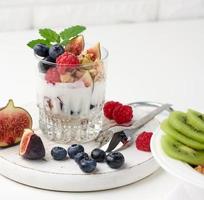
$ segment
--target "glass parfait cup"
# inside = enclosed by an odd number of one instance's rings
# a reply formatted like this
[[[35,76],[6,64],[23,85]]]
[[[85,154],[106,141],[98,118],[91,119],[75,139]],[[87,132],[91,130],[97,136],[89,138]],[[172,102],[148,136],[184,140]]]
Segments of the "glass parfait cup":
[[[84,143],[93,140],[98,134],[102,127],[102,117],[103,115],[102,110],[105,99],[106,72],[107,64],[108,52],[105,48],[101,48],[101,59],[97,59],[92,62],[86,62],[86,56],[82,55],[85,62],[76,66],[60,66],[55,63],[50,62],[40,59],[38,65],[39,69],[37,84],[37,105],[39,109],[39,127],[46,137],[50,140],[61,143]],[[60,68],[67,68],[66,73],[59,75],[59,81],[55,82],[46,81],[47,69],[57,69]]]

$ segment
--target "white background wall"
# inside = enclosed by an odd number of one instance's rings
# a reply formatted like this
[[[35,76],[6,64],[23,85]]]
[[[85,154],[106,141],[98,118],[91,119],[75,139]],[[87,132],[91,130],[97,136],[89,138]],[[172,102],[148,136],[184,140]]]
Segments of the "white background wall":
[[[104,24],[123,23],[129,23],[147,21],[165,20],[174,19],[181,19],[203,17],[204,15],[204,0],[0,0],[0,31],[28,29],[42,27],[57,27],[68,26],[71,24],[98,25]]]

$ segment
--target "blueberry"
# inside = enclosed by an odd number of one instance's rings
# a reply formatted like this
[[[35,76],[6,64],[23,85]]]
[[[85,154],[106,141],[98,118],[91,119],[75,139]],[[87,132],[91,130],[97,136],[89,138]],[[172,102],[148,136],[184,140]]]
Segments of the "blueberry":
[[[80,161],[85,158],[85,159],[89,159],[89,158],[88,154],[84,152],[79,152],[81,153],[77,153],[74,158],[75,162],[79,164]]]
[[[125,160],[123,155],[119,152],[113,152],[109,153],[106,157],[106,162],[109,166],[110,167],[114,169],[118,169],[119,168],[123,165]]]
[[[91,157],[97,162],[103,162],[105,160],[106,154],[104,151],[98,148],[94,149],[91,153]]]
[[[84,152],[84,147],[82,145],[76,144],[72,144],[68,149],[68,154],[70,158],[74,159],[74,157],[77,153]]]
[[[57,57],[64,53],[64,49],[61,45],[57,44],[56,44],[52,46],[51,46],[49,50],[49,56],[54,59],[56,60]]]
[[[90,173],[94,171],[96,169],[96,165],[97,165],[96,161],[92,159],[83,159],[79,162],[79,166],[82,171],[86,173]]]
[[[66,148],[65,150],[63,147],[55,147],[51,150],[51,154],[54,160],[64,160],[66,158],[67,154]]]
[[[38,67],[39,65],[39,71],[43,73],[46,73],[48,69],[55,67],[55,60],[53,59],[49,56],[45,57],[41,62],[40,60]]]
[[[49,53],[49,49],[46,45],[42,44],[36,44],[33,48],[35,54],[37,54],[39,56],[43,57],[47,57]]]

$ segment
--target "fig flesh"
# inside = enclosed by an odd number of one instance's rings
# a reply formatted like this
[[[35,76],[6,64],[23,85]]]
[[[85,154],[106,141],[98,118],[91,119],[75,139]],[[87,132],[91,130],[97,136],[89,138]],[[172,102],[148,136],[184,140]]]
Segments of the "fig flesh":
[[[101,57],[101,53],[100,44],[99,42],[97,43],[92,47],[87,50],[87,52],[91,57],[92,61],[96,61],[94,60],[99,59],[100,61]]]
[[[80,35],[74,38],[66,45],[65,50],[66,51],[72,53],[77,56],[78,55],[83,51],[85,45],[84,40],[84,39],[83,35]]]
[[[24,129],[24,132],[21,141],[20,145],[20,149],[19,153],[23,158],[31,160],[37,160],[42,159],[45,155],[45,150],[44,145],[40,137],[33,132],[33,130],[29,129]]]
[[[0,111],[0,147],[5,147],[13,145],[19,143],[23,134],[24,129],[27,128],[31,128],[32,126],[32,119],[29,113],[24,109],[20,107],[15,107],[14,104],[13,100],[10,99],[5,107],[1,108]]]

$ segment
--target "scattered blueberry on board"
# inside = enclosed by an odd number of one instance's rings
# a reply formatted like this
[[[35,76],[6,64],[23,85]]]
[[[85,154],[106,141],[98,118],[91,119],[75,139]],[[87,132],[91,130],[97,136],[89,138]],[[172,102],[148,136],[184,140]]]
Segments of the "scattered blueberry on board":
[[[79,166],[82,171],[86,173],[90,173],[94,171],[96,168],[97,164],[95,160],[91,159],[84,159],[86,158],[82,159],[79,163]]]
[[[82,145],[78,144],[71,144],[73,145],[69,146],[67,151],[62,147],[58,147],[60,146],[55,147],[51,150],[51,154],[54,160],[63,160],[67,157],[67,153],[68,154],[70,158],[75,160],[75,161],[83,172],[87,173],[91,173],[95,171],[97,166],[97,162],[106,162],[108,166],[114,169],[118,169],[118,168],[122,167],[125,161],[123,154],[119,152],[112,152],[106,155],[106,152],[101,149],[97,148],[93,149],[91,153],[91,157],[86,153],[84,152],[84,148]]]
[[[78,144],[72,144],[68,149],[68,154],[70,158],[74,159],[74,158],[77,153],[84,152],[84,147],[82,145]]]
[[[93,151],[92,149],[91,156],[96,162],[104,162],[104,161],[106,157],[106,153],[102,150],[98,148],[95,148]]]
[[[75,162],[78,164],[79,164],[81,160],[85,158],[85,159],[89,159],[89,157],[87,153],[83,152],[80,152],[76,154],[74,158]]]
[[[62,147],[54,147],[53,149],[52,147],[51,154],[54,160],[63,160],[67,157],[67,153],[66,149],[65,149]]]
[[[124,164],[125,160],[123,154],[119,152],[113,152],[109,153],[106,157],[106,162],[108,165],[110,167],[114,169],[118,169],[119,168]]]

